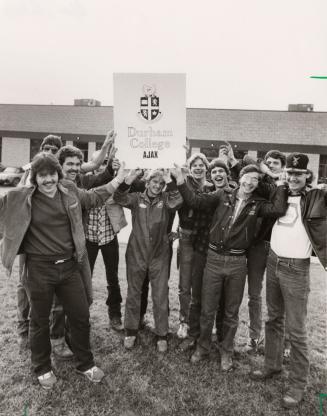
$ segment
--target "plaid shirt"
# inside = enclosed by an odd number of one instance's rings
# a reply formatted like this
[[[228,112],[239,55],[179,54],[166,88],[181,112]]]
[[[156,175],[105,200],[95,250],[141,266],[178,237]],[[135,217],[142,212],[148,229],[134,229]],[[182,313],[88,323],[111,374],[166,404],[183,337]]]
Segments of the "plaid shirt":
[[[86,231],[86,239],[91,242],[96,243],[99,245],[103,245],[107,244],[114,239],[115,235],[112,225],[109,218],[107,214],[105,205],[101,206],[103,207],[91,208],[89,211],[87,226]]]

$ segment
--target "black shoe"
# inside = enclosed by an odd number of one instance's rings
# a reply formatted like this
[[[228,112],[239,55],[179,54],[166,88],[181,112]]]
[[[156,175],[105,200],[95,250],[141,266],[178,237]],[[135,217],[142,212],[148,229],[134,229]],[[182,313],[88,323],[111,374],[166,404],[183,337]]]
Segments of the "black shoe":
[[[196,339],[191,337],[185,339],[179,344],[178,349],[182,351],[187,351],[194,350],[196,347]]]
[[[255,370],[250,373],[250,378],[255,381],[264,381],[273,377],[281,373],[281,370],[269,370],[266,369],[262,370]]]
[[[119,332],[124,330],[124,325],[123,327],[122,321],[120,317],[114,317],[110,319],[110,327],[114,330]]]

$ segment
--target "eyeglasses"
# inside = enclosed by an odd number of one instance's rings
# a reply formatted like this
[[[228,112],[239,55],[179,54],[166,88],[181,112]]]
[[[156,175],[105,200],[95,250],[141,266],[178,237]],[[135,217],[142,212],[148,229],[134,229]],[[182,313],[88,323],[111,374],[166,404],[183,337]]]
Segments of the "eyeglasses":
[[[58,148],[56,146],[46,145],[43,147],[43,151],[46,152],[51,152],[52,154],[56,154],[58,152]]]

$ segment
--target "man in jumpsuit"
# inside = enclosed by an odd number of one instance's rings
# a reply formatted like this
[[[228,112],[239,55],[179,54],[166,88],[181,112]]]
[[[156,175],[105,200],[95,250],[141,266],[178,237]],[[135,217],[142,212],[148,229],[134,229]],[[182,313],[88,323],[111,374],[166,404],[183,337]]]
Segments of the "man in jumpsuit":
[[[168,292],[169,242],[167,228],[170,211],[178,209],[182,203],[182,199],[174,183],[172,183],[169,175],[161,170],[151,171],[146,179],[146,190],[142,193],[128,193],[129,187],[138,175],[138,170],[130,172],[114,195],[114,200],[119,204],[130,209],[132,213],[132,230],[126,252],[126,259],[128,290],[125,309],[125,335],[124,345],[127,350],[134,347],[139,326],[142,286],[147,274],[151,283],[155,329],[157,337],[157,350],[162,353],[167,352],[168,314]],[[163,192],[164,187],[167,182],[167,191]]]

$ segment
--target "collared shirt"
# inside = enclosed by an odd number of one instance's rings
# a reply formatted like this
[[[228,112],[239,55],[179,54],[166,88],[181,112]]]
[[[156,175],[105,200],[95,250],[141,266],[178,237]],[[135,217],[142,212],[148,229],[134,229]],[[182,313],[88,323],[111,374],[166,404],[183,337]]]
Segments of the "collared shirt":
[[[86,233],[86,239],[91,242],[96,243],[99,245],[103,245],[107,244],[114,239],[115,235],[112,225],[109,218],[107,214],[105,204],[101,207],[93,208],[89,210],[88,220],[87,224]]]

